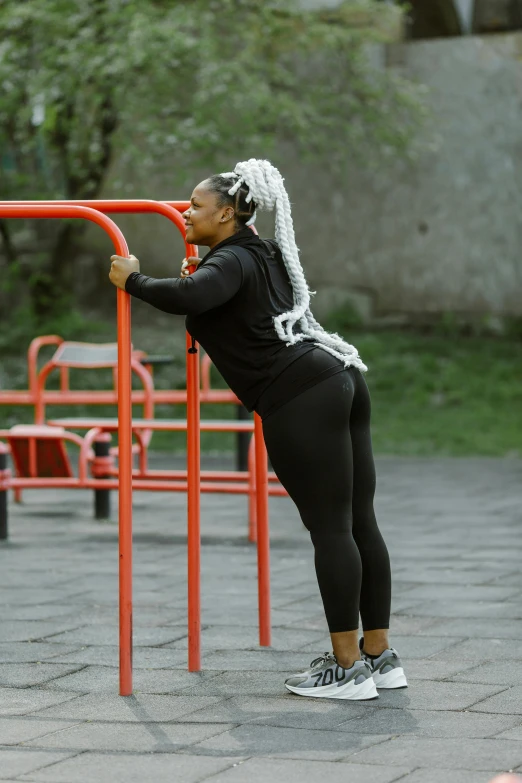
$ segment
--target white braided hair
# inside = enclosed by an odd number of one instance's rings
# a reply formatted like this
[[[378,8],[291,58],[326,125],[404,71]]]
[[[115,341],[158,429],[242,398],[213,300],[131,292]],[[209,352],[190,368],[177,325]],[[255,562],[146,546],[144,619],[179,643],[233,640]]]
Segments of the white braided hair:
[[[299,252],[296,244],[289,198],[281,174],[269,161],[251,158],[247,161],[238,163],[233,172],[221,173],[222,177],[238,177],[236,181],[229,191],[229,195],[234,195],[243,184],[248,188],[247,203],[253,200],[257,208],[272,211],[275,207],[275,238],[280,248],[293,290],[294,306],[292,310],[274,317],[274,326],[279,337],[289,346],[308,338],[316,340],[315,344],[343,361],[345,367],[354,365],[362,371],[367,371],[367,367],[360,358],[356,348],[342,339],[339,335],[325,331],[312,314],[309,307],[311,291],[309,290],[299,258]],[[257,217],[255,211],[246,225],[252,225]],[[294,332],[294,327],[298,323],[301,331]]]

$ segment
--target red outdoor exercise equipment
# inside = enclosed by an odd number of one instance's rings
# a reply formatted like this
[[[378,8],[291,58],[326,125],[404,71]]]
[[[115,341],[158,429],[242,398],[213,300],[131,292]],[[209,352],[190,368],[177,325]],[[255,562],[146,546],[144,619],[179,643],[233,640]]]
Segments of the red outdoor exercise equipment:
[[[207,480],[202,488],[200,474],[199,364],[196,353],[190,350],[191,342],[187,334],[187,392],[163,392],[164,399],[158,399],[158,392],[153,392],[155,402],[187,402],[187,466],[186,481],[181,484],[154,479],[132,479],[132,431],[143,434],[145,423],[149,430],[159,429],[157,420],[142,420],[138,429],[131,423],[132,401],[143,401],[131,389],[130,378],[131,360],[129,295],[118,289],[118,346],[119,460],[118,481],[96,478],[111,469],[108,463],[100,464],[104,457],[93,458],[94,479],[87,478],[87,462],[92,455],[91,444],[106,437],[107,428],[101,420],[86,436],[81,449],[78,480],[71,478],[65,466],[60,477],[37,478],[38,464],[36,438],[51,441],[63,435],[56,427],[36,432],[22,429],[8,434],[11,447],[19,450],[24,437],[29,461],[28,475],[21,479],[9,480],[5,462],[5,449],[0,448],[0,491],[7,486],[72,486],[76,480],[78,486],[97,488],[120,488],[120,695],[132,694],[132,516],[132,489],[186,489],[188,497],[188,559],[189,671],[200,670],[200,491],[244,491],[238,488],[228,490],[218,483],[215,489]],[[129,213],[158,212],[172,220],[184,236],[185,226],[177,207],[187,209],[188,202],[133,201],[53,202],[18,202],[0,203],[0,217],[15,217],[20,218],[81,217],[89,219],[105,228],[113,240],[117,255],[128,256],[128,250],[120,230],[101,213],[125,212]],[[267,494],[268,490],[267,462],[260,419],[257,415],[253,424],[255,431],[255,473],[256,477],[255,516],[257,521],[260,645],[270,645],[269,547]],[[42,418],[45,402],[63,402],[63,393],[76,394],[67,389],[66,367],[62,364],[61,390],[59,394],[44,390],[45,372],[41,382],[36,374],[36,353],[43,343],[34,346],[34,367],[29,370],[29,393],[2,393],[15,403],[32,404],[39,400],[38,418]],[[187,255],[197,255],[197,248],[186,244]],[[252,535],[253,495],[250,489]],[[272,494],[287,494],[274,488]],[[51,336],[49,343],[61,339]]]
[[[130,395],[131,379],[130,298],[123,290],[117,290],[118,372],[119,403],[118,410],[119,459],[120,463],[119,492],[119,579],[120,613],[120,695],[132,694],[132,433],[131,429],[132,411]],[[0,207],[0,218],[48,219],[65,218],[87,219],[101,226],[112,240],[117,255],[129,256],[128,248],[123,234],[113,221],[99,211],[83,206],[59,205],[10,205],[2,203]]]

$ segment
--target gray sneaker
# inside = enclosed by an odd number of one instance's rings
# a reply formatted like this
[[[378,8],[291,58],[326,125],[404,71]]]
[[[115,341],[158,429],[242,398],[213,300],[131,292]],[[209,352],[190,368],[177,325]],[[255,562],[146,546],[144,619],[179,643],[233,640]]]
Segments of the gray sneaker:
[[[379,698],[372,676],[371,666],[364,660],[357,660],[350,669],[345,669],[338,664],[334,655],[329,652],[311,662],[309,670],[292,676],[285,681],[285,685],[288,690],[296,694],[305,696],[357,700],[372,699]]]
[[[389,648],[383,651],[378,658],[370,658],[363,650],[363,638],[361,638],[359,644],[362,658],[369,664],[376,687],[383,689],[393,689],[404,688],[408,686],[401,660],[397,652],[394,648]]]

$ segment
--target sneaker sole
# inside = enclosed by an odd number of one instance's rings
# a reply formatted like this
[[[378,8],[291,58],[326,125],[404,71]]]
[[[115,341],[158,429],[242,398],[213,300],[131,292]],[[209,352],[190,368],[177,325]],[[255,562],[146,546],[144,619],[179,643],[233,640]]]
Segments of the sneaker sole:
[[[343,686],[332,685],[314,688],[307,688],[303,689],[285,684],[286,688],[293,693],[302,696],[317,698],[327,698],[347,700],[371,700],[379,697],[373,677],[369,677],[362,683],[358,685],[351,681]]]
[[[399,667],[382,674],[375,672],[373,674],[373,679],[377,688],[388,689],[395,689],[408,687],[408,685],[403,668]]]

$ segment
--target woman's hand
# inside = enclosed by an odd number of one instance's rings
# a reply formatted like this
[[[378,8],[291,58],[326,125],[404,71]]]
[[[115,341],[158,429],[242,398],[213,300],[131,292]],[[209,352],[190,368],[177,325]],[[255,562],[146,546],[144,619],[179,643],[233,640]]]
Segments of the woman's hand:
[[[114,285],[123,290],[125,290],[126,281],[130,274],[140,271],[140,265],[139,261],[135,256],[131,255],[128,258],[117,255],[113,255],[111,258],[111,268],[109,278]]]
[[[181,267],[181,271],[180,276],[183,278],[190,276],[189,266],[198,266],[202,259],[197,257],[188,257],[183,260]]]

